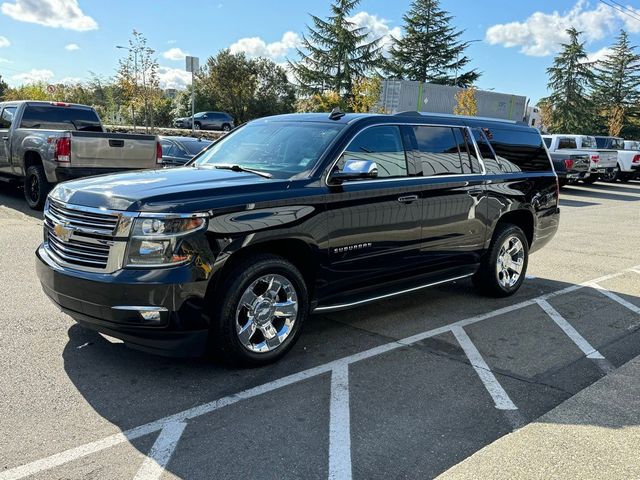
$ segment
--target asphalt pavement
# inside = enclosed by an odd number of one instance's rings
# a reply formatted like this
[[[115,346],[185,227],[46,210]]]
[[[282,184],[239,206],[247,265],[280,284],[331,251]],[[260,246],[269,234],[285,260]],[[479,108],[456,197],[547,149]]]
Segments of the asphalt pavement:
[[[531,257],[529,277],[520,292],[510,299],[490,299],[477,295],[468,280],[421,291],[349,311],[313,316],[293,351],[279,363],[261,369],[235,370],[204,360],[167,359],[133,351],[118,342],[82,328],[57,310],[41,291],[35,275],[34,252],[42,237],[41,214],[28,211],[18,191],[0,183],[0,283],[3,295],[0,305],[0,419],[0,480],[15,478],[305,478],[430,478],[440,475],[472,475],[475,469],[495,478],[559,478],[571,466],[544,452],[586,430],[584,465],[598,464],[600,479],[638,471],[639,460],[627,457],[628,470],[620,468],[623,442],[637,439],[638,416],[626,415],[623,428],[597,410],[590,411],[580,392],[592,385],[602,394],[621,398],[617,409],[624,414],[638,406],[617,391],[627,383],[633,393],[639,388],[638,368],[617,369],[640,354],[640,181],[623,184],[566,187],[562,193],[561,229],[551,244]],[[539,443],[518,469],[509,469],[508,460],[493,463],[502,453],[515,460],[535,437]],[[555,408],[567,401],[584,404],[583,414],[557,416]],[[614,379],[617,372],[625,372],[623,384]]]

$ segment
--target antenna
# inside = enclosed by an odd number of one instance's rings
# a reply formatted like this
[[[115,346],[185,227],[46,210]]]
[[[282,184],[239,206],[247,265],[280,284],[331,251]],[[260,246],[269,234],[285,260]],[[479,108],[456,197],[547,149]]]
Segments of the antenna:
[[[345,116],[345,113],[341,111],[338,107],[334,107],[329,116],[329,119],[332,120],[338,120]]]

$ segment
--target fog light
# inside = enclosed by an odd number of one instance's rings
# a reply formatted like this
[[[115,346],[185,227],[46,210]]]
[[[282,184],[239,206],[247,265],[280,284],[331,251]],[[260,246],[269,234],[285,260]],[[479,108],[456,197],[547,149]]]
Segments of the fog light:
[[[141,311],[139,312],[144,321],[149,322],[159,323],[161,320],[161,311],[159,310],[152,310],[150,311]]]

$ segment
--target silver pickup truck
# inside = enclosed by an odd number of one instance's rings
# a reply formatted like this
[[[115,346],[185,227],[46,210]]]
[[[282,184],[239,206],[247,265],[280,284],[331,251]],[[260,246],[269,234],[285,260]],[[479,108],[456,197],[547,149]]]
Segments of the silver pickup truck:
[[[160,168],[162,161],[162,151],[157,137],[153,135],[121,134],[106,133],[95,110],[88,106],[58,102],[19,101],[0,103],[0,181],[23,183],[26,200],[32,209],[41,209],[53,184],[74,178],[126,170]]]
[[[583,183],[593,183],[599,179],[601,175],[606,175],[615,171],[617,163],[617,151],[612,149],[598,148],[595,137],[586,135],[558,134],[542,136],[548,149],[551,153],[556,152],[563,151],[567,153],[582,154],[588,154],[590,158],[589,176],[582,178]]]

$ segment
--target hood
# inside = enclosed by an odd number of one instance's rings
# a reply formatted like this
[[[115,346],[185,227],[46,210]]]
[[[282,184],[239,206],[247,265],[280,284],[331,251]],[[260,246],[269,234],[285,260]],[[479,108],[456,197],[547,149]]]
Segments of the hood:
[[[164,169],[139,171],[91,177],[60,183],[50,194],[51,198],[67,203],[82,206],[115,210],[176,213],[189,213],[251,202],[270,192],[286,190],[290,180],[268,179],[249,173],[228,171],[207,167],[179,167]]]

